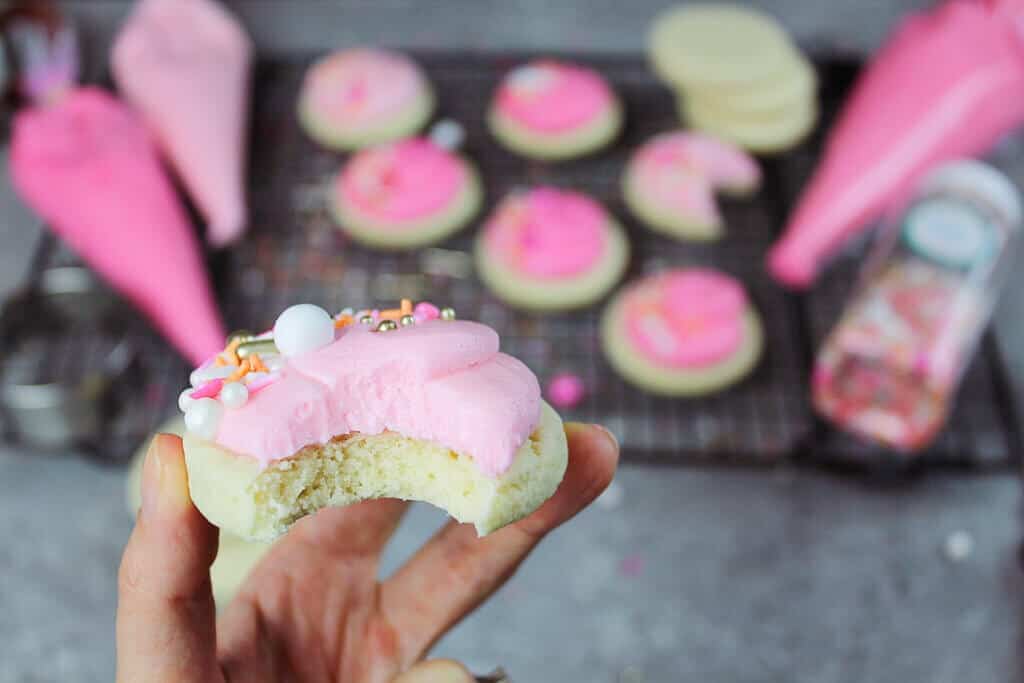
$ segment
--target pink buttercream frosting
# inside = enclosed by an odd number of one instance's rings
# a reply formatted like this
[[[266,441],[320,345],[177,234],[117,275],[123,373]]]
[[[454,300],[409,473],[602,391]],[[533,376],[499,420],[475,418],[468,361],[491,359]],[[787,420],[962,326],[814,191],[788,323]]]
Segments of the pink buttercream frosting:
[[[517,451],[539,424],[541,400],[537,379],[522,362],[499,352],[499,336],[488,326],[471,322],[434,320],[384,333],[371,331],[367,326],[351,325],[339,330],[333,344],[286,360],[278,379],[254,395],[242,407],[225,411],[216,436],[217,444],[266,465],[292,455],[305,446],[326,442],[336,436],[351,433],[377,434],[388,431],[437,443],[472,457],[483,473],[497,477],[510,467]]]
[[[524,193],[513,194],[502,202],[484,228],[486,244],[489,250],[507,266],[519,272],[541,278],[560,278],[576,276],[592,268],[602,257],[607,249],[609,222],[606,212],[597,202],[582,194],[553,188],[543,187]]]
[[[590,123],[616,105],[615,96],[606,81],[594,70],[552,60],[539,60],[517,67],[503,79],[496,96],[497,112],[523,126],[541,133],[562,133]]]
[[[636,174],[642,190],[660,205],[687,216],[695,216],[705,222],[719,222],[720,216],[713,195],[715,189],[740,190],[755,187],[760,181],[760,170],[755,160],[739,148],[709,135],[679,131],[657,135],[637,150],[631,162],[631,172]]]
[[[426,92],[425,76],[413,61],[401,54],[378,49],[358,48],[332,54],[318,62],[307,72],[303,98],[305,103],[316,115],[332,122],[351,125],[368,125],[378,123],[380,119],[392,117],[411,105]]]
[[[213,0],[140,0],[117,38],[110,58],[113,74],[126,99],[139,110],[209,224],[209,240],[220,247],[240,237],[247,220],[244,181],[246,130],[252,44],[242,28],[220,3]]]
[[[466,168],[457,156],[426,139],[413,138],[358,152],[348,163],[338,178],[337,189],[343,200],[365,215],[388,221],[414,221],[428,217],[447,208],[465,187],[468,181]]]
[[[923,174],[943,161],[978,156],[1024,120],[1024,5],[1020,0],[948,0],[929,9],[910,14],[897,27],[861,75],[829,135],[820,164],[802,194],[783,235],[767,256],[770,271],[780,282],[796,288],[807,288],[815,279],[820,269],[845,243],[890,209],[905,200]]]
[[[640,282],[624,295],[625,324],[630,342],[651,362],[671,368],[699,368],[720,362],[736,352],[743,340],[743,316],[748,304],[746,295],[741,285],[731,277],[710,269],[670,270]]]
[[[162,168],[149,133],[134,112],[108,93],[94,87],[72,88],[51,106],[27,107],[15,117],[10,156],[11,180],[21,196],[78,254],[147,314],[174,345],[194,363],[202,360],[221,347],[224,334],[197,243],[174,189]]]

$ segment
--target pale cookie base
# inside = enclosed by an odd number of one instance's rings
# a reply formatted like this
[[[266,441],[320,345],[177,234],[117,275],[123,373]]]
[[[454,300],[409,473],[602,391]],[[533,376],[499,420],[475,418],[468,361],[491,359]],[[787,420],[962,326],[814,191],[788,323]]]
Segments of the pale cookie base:
[[[513,307],[536,311],[563,311],[588,305],[600,299],[620,280],[626,269],[629,259],[629,242],[622,228],[615,221],[609,220],[609,238],[608,247],[600,263],[583,275],[569,278],[541,279],[528,276],[510,269],[497,258],[488,253],[484,246],[483,232],[477,238],[475,248],[475,260],[478,276],[493,294]]]
[[[658,15],[652,25],[648,40],[648,54],[655,72],[664,80],[679,87],[686,87],[702,84],[717,84],[742,87],[769,79],[774,74],[782,72],[787,64],[793,60],[796,50],[785,31],[774,17],[755,10],[731,5],[696,4],[676,5]]]
[[[617,298],[609,304],[602,317],[601,326],[602,345],[605,355],[613,369],[627,381],[646,391],[667,396],[697,396],[718,391],[741,380],[753,370],[761,354],[763,343],[763,331],[759,318],[752,308],[744,316],[744,339],[739,349],[729,358],[718,363],[697,369],[674,369],[652,363],[637,352],[627,336],[621,298]]]
[[[584,156],[596,151],[610,143],[618,134],[622,125],[622,106],[615,102],[615,106],[591,123],[570,133],[542,134],[526,129],[507,117],[500,114],[493,108],[489,111],[487,118],[489,128],[496,139],[509,150],[529,158],[545,161],[556,161]]]
[[[463,162],[468,180],[460,195],[443,211],[423,219],[398,224],[383,222],[376,218],[368,216],[352,206],[342,201],[335,191],[330,202],[331,212],[339,228],[361,244],[381,250],[394,250],[409,249],[438,243],[463,228],[479,211],[483,202],[483,190],[478,174],[468,163]]]
[[[237,592],[253,567],[262,559],[270,548],[270,544],[244,541],[227,532],[220,532],[218,553],[210,569],[210,575],[213,595],[218,608],[222,608],[228,604]],[[129,512],[134,516],[141,506],[141,480],[143,463],[152,438],[146,440],[134,456],[128,473],[126,496]],[[186,432],[183,417],[177,415],[163,424],[156,432],[181,436]]]
[[[690,85],[684,89],[685,95],[700,103],[701,107],[710,112],[716,112],[728,117],[764,118],[773,116],[782,111],[789,111],[814,98],[817,88],[817,78],[813,68],[803,57],[798,57],[779,74],[773,75],[771,79],[741,88],[711,84]]]
[[[723,232],[722,221],[709,222],[700,220],[697,216],[689,216],[681,213],[676,209],[663,206],[655,198],[648,195],[643,183],[630,164],[627,168],[622,183],[623,198],[628,209],[640,220],[654,231],[679,239],[697,241],[712,241],[720,238]],[[718,188],[720,193],[739,198],[750,196],[757,191],[759,183]]]
[[[339,437],[325,444],[306,447],[293,456],[273,463],[263,470],[255,459],[228,451],[215,444],[186,435],[185,448],[192,499],[206,518],[223,530],[249,540],[270,541],[281,535],[297,520],[326,506],[342,506],[369,499],[390,498],[425,501],[445,510],[458,521],[473,524],[482,536],[529,515],[555,492],[566,470],[568,459],[566,439],[560,418],[545,402],[539,426],[519,450],[510,469],[496,479],[482,474],[471,458],[434,443],[409,438],[393,433],[370,435],[355,434]]]
[[[414,103],[389,118],[376,121],[371,125],[360,127],[345,127],[339,126],[326,117],[321,116],[301,100],[298,107],[298,116],[300,124],[307,134],[315,141],[326,148],[341,151],[352,150],[374,146],[413,135],[422,129],[431,117],[435,106],[435,99],[432,92],[427,91]]]
[[[784,110],[762,118],[725,118],[720,114],[706,109],[698,99],[680,97],[678,103],[680,117],[694,128],[717,136],[741,146],[754,153],[769,154],[788,150],[798,145],[814,130],[818,114],[817,104],[812,99],[792,109]]]

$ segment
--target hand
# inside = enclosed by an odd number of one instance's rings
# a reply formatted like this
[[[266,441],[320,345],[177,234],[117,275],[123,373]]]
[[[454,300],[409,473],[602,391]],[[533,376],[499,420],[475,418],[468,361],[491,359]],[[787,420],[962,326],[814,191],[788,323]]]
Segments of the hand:
[[[378,582],[379,557],[408,505],[398,500],[369,501],[348,507],[326,509],[297,523],[253,570],[236,597],[217,620],[208,570],[217,552],[217,531],[190,502],[181,439],[163,434],[154,439],[143,470],[143,505],[120,566],[117,623],[117,680],[121,683],[260,683],[265,682],[385,683],[406,671],[401,681],[471,681],[463,668],[441,662],[416,665],[438,639],[502,585],[543,537],[592,502],[609,484],[617,465],[618,446],[608,432],[598,427],[568,423],[569,466],[557,493],[529,517],[478,540],[472,527],[450,521],[389,579]]]

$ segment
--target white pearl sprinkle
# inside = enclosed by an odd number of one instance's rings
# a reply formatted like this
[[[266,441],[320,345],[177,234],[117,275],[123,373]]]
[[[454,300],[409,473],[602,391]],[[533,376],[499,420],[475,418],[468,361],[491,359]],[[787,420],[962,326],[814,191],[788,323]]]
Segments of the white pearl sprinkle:
[[[194,389],[190,387],[182,391],[178,399],[178,407],[183,413],[188,411],[189,407],[196,401],[190,396]]]
[[[185,414],[184,419],[187,430],[192,434],[204,439],[211,440],[216,437],[224,408],[220,402],[211,398],[202,398],[194,401]]]
[[[967,531],[960,530],[952,533],[945,539],[944,546],[944,552],[946,556],[950,561],[957,562],[967,559],[972,553],[974,544],[972,536]]]
[[[206,367],[197,369],[190,374],[190,382],[194,388],[214,379],[223,379],[233,374],[236,369],[234,366],[218,366],[213,365]]]
[[[431,129],[429,133],[430,140],[437,146],[443,149],[451,152],[459,149],[463,143],[465,138],[465,129],[457,122],[450,119],[444,119],[435,124]]]
[[[242,407],[247,402],[249,395],[247,387],[243,384],[239,382],[227,382],[221,389],[219,397],[221,402],[225,407],[233,409]]]
[[[334,339],[334,320],[323,308],[310,304],[298,304],[290,307],[280,314],[274,326],[274,340],[279,351],[286,357],[298,356],[330,344]]]

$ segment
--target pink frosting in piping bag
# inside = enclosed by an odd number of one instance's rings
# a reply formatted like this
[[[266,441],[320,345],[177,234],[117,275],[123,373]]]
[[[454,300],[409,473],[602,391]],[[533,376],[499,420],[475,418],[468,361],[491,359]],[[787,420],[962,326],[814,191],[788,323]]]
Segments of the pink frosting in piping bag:
[[[219,3],[210,0],[140,0],[121,31],[112,51],[112,71],[123,94],[142,114],[208,223],[208,240],[219,247],[240,238],[247,221],[244,184],[244,152],[252,43],[238,23]]]
[[[1024,119],[1024,4],[1019,0],[950,0],[932,10],[911,15],[899,26],[863,74],[827,142],[824,158],[797,206],[783,237],[769,253],[768,267],[778,280],[793,287],[807,287],[815,278],[822,265],[838,248],[891,206],[900,202],[924,172],[939,162],[982,153]]]
[[[133,112],[104,91],[94,88],[76,88],[65,91],[52,106],[31,106],[15,117],[10,156],[11,179],[20,194],[72,248],[145,312],[184,355],[196,364],[221,348],[225,334],[212,297],[196,240],[170,183],[162,169],[147,130]]]
[[[503,201],[485,227],[486,243],[496,257],[515,270],[540,278],[555,278],[570,277],[587,271],[602,257],[607,245],[608,217],[599,203],[582,194],[543,186],[523,194],[515,194]]]
[[[496,477],[508,469],[518,450],[537,426],[540,415],[540,389],[534,374],[519,361],[498,351],[498,336],[490,327],[474,322],[433,320],[385,333],[372,332],[364,325],[344,327],[333,344],[287,360],[279,380],[256,393],[242,408],[225,410],[215,442],[237,453],[254,458],[263,465],[290,456],[306,445],[326,442],[336,436],[353,432],[376,434],[388,430],[410,437],[431,441],[471,456],[484,473]]]

